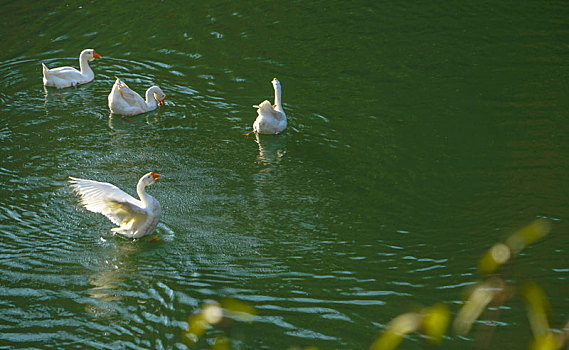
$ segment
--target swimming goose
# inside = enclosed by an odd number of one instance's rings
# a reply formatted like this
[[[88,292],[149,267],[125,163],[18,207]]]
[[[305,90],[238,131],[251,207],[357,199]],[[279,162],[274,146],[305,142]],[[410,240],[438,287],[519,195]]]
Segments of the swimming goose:
[[[151,86],[146,92],[146,101],[137,93],[132,90],[123,82],[118,78],[117,78],[108,97],[108,105],[112,113],[130,116],[139,114],[151,111],[157,108],[156,102],[157,100],[159,105],[165,105],[164,101],[167,97],[158,86]]]
[[[46,65],[42,63],[43,73],[43,84],[46,86],[52,86],[58,88],[63,88],[80,84],[88,83],[94,79],[94,73],[87,62],[92,61],[96,58],[103,58],[93,49],[86,49],[81,52],[79,59],[80,67],[80,71],[72,67],[61,67],[50,69],[48,69]]]
[[[161,175],[153,172],[149,172],[140,178],[137,185],[137,192],[140,200],[134,198],[117,187],[109,183],[100,182],[72,177],[69,177],[72,189],[81,196],[81,203],[87,210],[105,215],[110,221],[119,226],[110,230],[129,238],[139,238],[152,233],[159,221],[161,214],[161,207],[158,201],[145,192],[145,187],[153,184]]]
[[[274,100],[275,101],[273,106],[267,99],[258,105],[253,105],[253,107],[257,109],[258,116],[253,124],[253,131],[252,131],[243,135],[248,136],[253,133],[270,134],[277,134],[283,131],[287,126],[287,119],[281,103],[281,84],[275,77],[272,81],[275,94]]]

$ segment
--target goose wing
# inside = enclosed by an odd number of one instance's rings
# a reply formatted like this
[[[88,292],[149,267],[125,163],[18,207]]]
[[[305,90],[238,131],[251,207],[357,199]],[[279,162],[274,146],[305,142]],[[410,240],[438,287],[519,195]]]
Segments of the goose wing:
[[[44,77],[49,78],[61,79],[73,81],[77,81],[84,80],[84,76],[82,75],[80,71],[72,67],[60,67],[49,69],[43,64],[43,71]]]
[[[69,181],[73,190],[81,195],[81,203],[87,210],[105,215],[110,221],[117,225],[122,226],[141,220],[145,220],[148,214],[146,210],[142,207],[142,203],[112,184],[90,180],[71,177]]]
[[[142,109],[140,110],[145,110],[147,107],[145,100],[137,93],[131,89],[123,82],[117,78],[115,85],[120,96],[123,101],[128,105],[132,107],[136,107]]]

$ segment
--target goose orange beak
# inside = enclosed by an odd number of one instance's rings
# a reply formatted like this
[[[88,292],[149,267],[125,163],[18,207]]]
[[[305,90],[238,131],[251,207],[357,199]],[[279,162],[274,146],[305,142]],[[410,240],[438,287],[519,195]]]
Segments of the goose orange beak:
[[[155,182],[160,176],[162,175],[157,173],[151,172],[151,174]]]
[[[158,101],[159,105],[165,105],[165,101],[167,97],[166,95],[161,101]]]
[[[96,58],[101,58],[103,57],[94,51],[96,50],[93,50],[93,57]]]

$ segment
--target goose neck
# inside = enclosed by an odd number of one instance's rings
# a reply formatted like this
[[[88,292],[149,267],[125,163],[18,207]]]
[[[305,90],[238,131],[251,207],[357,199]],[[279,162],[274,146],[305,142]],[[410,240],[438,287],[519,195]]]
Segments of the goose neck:
[[[88,60],[85,54],[83,52],[80,56],[79,60],[80,70],[81,74],[86,75],[92,75],[94,74],[88,62]]]
[[[149,195],[147,194],[145,189],[147,185],[141,181],[139,181],[137,185],[137,193],[142,203],[145,205],[148,203],[148,199]]]
[[[282,111],[281,93],[281,89],[279,85],[274,85],[274,103],[276,107],[276,109]]]
[[[147,105],[149,110],[157,108],[156,107],[156,100],[154,97],[154,93],[156,89],[154,86],[147,89],[145,97],[145,101]]]

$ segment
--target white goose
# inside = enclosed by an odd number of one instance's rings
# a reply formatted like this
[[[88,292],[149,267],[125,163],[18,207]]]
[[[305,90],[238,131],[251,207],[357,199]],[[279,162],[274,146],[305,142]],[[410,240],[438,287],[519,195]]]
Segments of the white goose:
[[[244,135],[248,136],[253,133],[270,134],[277,134],[283,131],[287,126],[287,119],[281,103],[281,84],[275,77],[272,81],[275,95],[274,99],[275,101],[273,106],[267,99],[258,105],[253,105],[253,107],[257,109],[258,116],[253,124],[253,129],[254,130]]]
[[[130,116],[151,111],[157,108],[156,100],[161,105],[165,105],[164,101],[167,97],[158,86],[152,86],[146,91],[145,100],[137,93],[132,90],[123,82],[118,77],[108,97],[108,105],[112,113]]]
[[[94,79],[94,73],[87,62],[92,61],[96,58],[103,58],[98,54],[96,53],[94,49],[86,49],[81,52],[79,59],[80,67],[80,71],[72,67],[61,67],[50,69],[48,69],[46,65],[42,63],[43,73],[43,84],[46,86],[52,86],[58,88],[63,88],[80,84],[88,83]]]
[[[71,177],[69,181],[74,191],[81,195],[81,203],[87,210],[105,215],[110,221],[119,226],[111,230],[114,232],[123,235],[129,238],[139,238],[152,233],[159,221],[161,214],[161,207],[158,201],[145,192],[145,187],[152,184],[162,175],[150,172],[140,178],[137,185],[137,190],[140,200],[134,198],[117,187],[109,183],[95,181]]]

